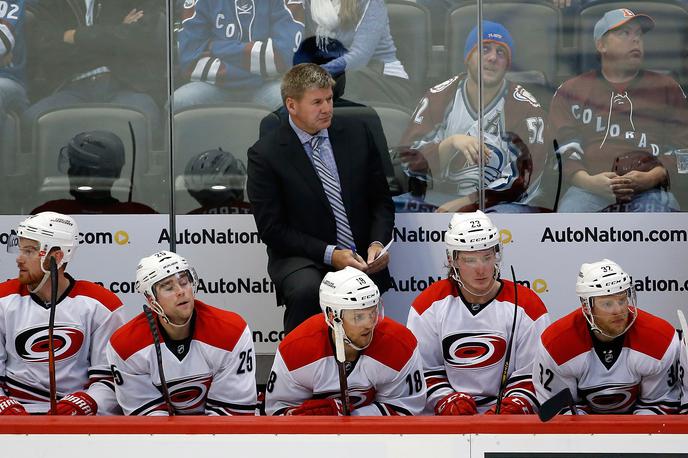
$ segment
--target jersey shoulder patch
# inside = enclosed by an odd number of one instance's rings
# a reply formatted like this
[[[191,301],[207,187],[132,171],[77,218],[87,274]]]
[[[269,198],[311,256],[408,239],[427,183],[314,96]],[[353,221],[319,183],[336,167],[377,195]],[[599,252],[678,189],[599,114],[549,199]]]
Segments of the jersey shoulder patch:
[[[674,327],[667,321],[642,310],[638,310],[638,315],[636,320],[628,331],[625,345],[631,349],[649,356],[657,360],[661,360],[669,347],[674,337],[675,331]]]
[[[514,287],[514,282],[507,280],[501,280],[503,284],[502,289],[496,298],[498,300],[514,303],[516,290],[518,293],[518,306],[522,308],[532,321],[535,321],[548,312],[547,311],[546,307],[538,295],[531,289],[523,285],[516,285],[517,291]]]
[[[30,294],[27,288],[23,288],[21,284],[18,279],[11,279],[0,284],[0,299],[10,295],[15,294],[19,294],[23,296]]]
[[[147,319],[144,313],[141,313],[114,332],[110,339],[110,343],[121,359],[125,361],[134,354],[144,348],[148,347],[154,343],[152,334],[149,327]]]
[[[429,286],[420,294],[416,298],[413,302],[412,306],[419,315],[422,315],[427,309],[431,307],[434,302],[441,300],[449,296],[458,297],[458,292],[453,282],[448,279],[444,279],[435,282]]]
[[[588,352],[593,348],[592,339],[588,330],[588,324],[581,309],[578,309],[551,324],[542,334],[541,339],[543,345],[555,362],[560,366],[579,355]]]
[[[520,85],[515,85],[513,90],[512,95],[514,99],[520,102],[525,102],[536,108],[541,108],[541,105],[533,95],[523,87]]]
[[[77,280],[69,294],[69,297],[73,298],[77,296],[86,296],[96,300],[105,306],[109,310],[113,312],[123,305],[118,296],[104,287],[92,282],[81,280]]]
[[[460,75],[456,75],[451,78],[447,80],[436,85],[429,89],[429,92],[433,94],[439,93],[445,90],[449,87],[459,79]]]
[[[279,346],[279,351],[287,368],[292,371],[305,366],[326,357],[333,356],[333,351],[329,335],[329,328],[322,314],[318,314],[306,320],[286,336]]]
[[[404,367],[411,357],[417,345],[417,341],[413,333],[404,326],[389,318],[384,318],[375,329],[371,345],[363,351],[365,355],[398,372]]]
[[[232,352],[247,326],[247,324],[241,316],[233,312],[216,308],[197,300],[194,305],[197,316],[194,333],[194,339],[205,343],[211,346]]]

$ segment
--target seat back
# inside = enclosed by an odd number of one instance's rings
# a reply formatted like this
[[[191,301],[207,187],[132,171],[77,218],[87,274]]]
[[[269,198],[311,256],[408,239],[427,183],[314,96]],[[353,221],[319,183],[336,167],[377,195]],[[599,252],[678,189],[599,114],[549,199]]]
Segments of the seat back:
[[[391,31],[397,51],[397,56],[404,66],[412,82],[417,85],[424,86],[428,72],[431,44],[429,11],[423,6],[407,0],[391,0],[386,3]]]
[[[7,186],[9,179],[17,174],[19,170],[20,134],[20,128],[18,116],[13,113],[8,113],[1,124],[3,129],[0,129],[0,178]],[[22,213],[16,204],[10,194],[15,189],[12,187],[6,187],[4,192],[0,193],[0,214],[15,214]]]
[[[393,193],[401,193],[407,191],[408,186],[407,184],[408,180],[402,171],[401,162],[394,147],[399,146],[402,136],[410,121],[411,115],[405,108],[395,105],[377,105],[372,108],[374,108],[380,118],[383,128],[389,149],[389,158],[392,169],[393,181],[390,181],[390,188]],[[399,188],[396,191],[393,187]]]
[[[59,150],[75,135],[81,132],[96,130],[108,130],[118,135],[124,144],[125,154],[125,163],[121,173],[121,178],[114,183],[113,196],[120,200],[126,200],[128,196],[133,159],[132,139],[128,123],[131,122],[134,131],[137,151],[134,185],[134,195],[137,195],[137,178],[148,170],[148,153],[151,148],[151,136],[149,123],[144,114],[132,108],[107,104],[99,105],[90,104],[61,108],[46,112],[38,117],[32,129],[31,150],[35,158],[35,164],[38,192],[35,197],[36,201],[31,203],[36,205],[52,199],[69,198],[69,183],[66,174],[58,169]]]
[[[262,119],[270,114],[269,110],[259,105],[247,104],[231,104],[233,105],[195,107],[179,112],[174,115],[175,142],[174,147],[174,169],[173,174],[177,201],[176,210],[180,215],[200,206],[187,192],[183,178],[185,168],[189,160],[195,155],[203,151],[220,148],[231,153],[247,166],[247,150],[259,139],[259,127]]]

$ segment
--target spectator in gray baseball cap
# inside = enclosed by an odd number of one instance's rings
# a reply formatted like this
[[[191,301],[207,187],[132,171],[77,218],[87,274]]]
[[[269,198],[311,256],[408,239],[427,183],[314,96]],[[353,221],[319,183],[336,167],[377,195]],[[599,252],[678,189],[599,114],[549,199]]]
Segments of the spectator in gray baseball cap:
[[[674,150],[688,146],[688,106],[685,95],[676,81],[667,75],[643,69],[644,49],[644,34],[654,28],[655,22],[651,17],[622,8],[606,12],[595,25],[593,35],[600,60],[600,69],[590,71],[563,83],[554,96],[550,111],[550,120],[558,150],[564,159],[564,175],[571,185],[560,202],[559,211],[566,212],[620,211],[627,212],[659,212],[678,211],[679,205],[669,188],[670,181],[678,180]]]

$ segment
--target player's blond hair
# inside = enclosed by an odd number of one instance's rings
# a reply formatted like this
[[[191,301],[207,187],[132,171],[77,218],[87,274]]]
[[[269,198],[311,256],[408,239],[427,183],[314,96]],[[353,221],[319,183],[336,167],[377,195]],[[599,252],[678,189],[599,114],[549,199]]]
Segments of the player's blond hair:
[[[281,97],[284,104],[287,98],[291,98],[295,100],[300,100],[306,91],[312,89],[319,89],[332,88],[336,85],[335,81],[328,72],[318,65],[311,63],[303,63],[292,67],[284,76],[281,85]]]

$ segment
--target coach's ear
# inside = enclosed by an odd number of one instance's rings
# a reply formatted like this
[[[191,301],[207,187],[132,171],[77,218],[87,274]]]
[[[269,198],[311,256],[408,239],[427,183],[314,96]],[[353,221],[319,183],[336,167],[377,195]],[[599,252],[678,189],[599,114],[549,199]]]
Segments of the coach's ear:
[[[287,97],[285,100],[284,104],[289,114],[294,115],[296,114],[296,108],[295,110],[296,101],[295,99],[291,97]]]

